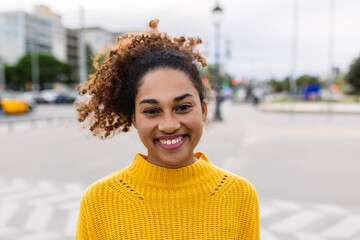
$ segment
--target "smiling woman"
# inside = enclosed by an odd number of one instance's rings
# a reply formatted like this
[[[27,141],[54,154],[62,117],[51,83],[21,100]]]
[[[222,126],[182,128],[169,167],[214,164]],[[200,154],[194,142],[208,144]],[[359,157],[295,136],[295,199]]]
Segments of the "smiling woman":
[[[79,122],[85,121],[95,136],[105,139],[118,133],[128,131],[130,126],[134,126],[142,142],[147,149],[147,155],[137,153],[131,165],[104,178],[90,186],[82,198],[77,228],[76,239],[242,239],[246,240],[259,239],[259,215],[257,194],[252,185],[243,178],[212,165],[204,154],[193,152],[201,137],[207,113],[207,104],[205,100],[205,92],[196,61],[205,66],[206,62],[194,47],[202,42],[200,38],[172,37],[157,30],[157,21],[150,21],[150,30],[137,34],[126,35],[117,38],[117,43],[110,51],[105,62],[90,79],[87,83],[80,85],[78,89],[81,94],[89,94],[88,100],[78,103]]]

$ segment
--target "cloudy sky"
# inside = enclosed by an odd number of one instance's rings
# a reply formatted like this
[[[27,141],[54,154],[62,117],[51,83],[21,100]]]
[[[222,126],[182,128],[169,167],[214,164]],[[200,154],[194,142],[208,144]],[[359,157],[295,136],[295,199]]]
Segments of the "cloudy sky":
[[[225,50],[225,42],[230,40],[232,47],[232,56],[228,59],[223,56],[222,61],[226,67],[226,70],[236,78],[255,78],[263,80],[273,77],[282,78],[291,73],[291,57],[293,25],[293,5],[295,0],[221,0],[220,4],[224,11],[221,28],[222,36],[222,49]],[[34,4],[44,4],[50,7],[52,11],[62,16],[63,23],[66,27],[79,28],[79,7],[83,4],[85,11],[85,21],[87,27],[98,26],[113,31],[120,32],[144,29],[150,19],[158,18],[160,22],[160,30],[165,31],[173,35],[197,35],[203,38],[204,44],[201,50],[205,52],[209,63],[214,62],[214,27],[211,12],[215,5],[215,0],[136,0],[131,1],[107,0],[39,0],[13,0],[1,2],[0,11],[21,10],[31,12]],[[329,55],[330,7],[330,1],[335,2],[333,64],[346,72],[353,59],[360,55],[360,0],[298,0],[298,37],[297,60],[295,75],[310,74],[325,77],[330,65]]]

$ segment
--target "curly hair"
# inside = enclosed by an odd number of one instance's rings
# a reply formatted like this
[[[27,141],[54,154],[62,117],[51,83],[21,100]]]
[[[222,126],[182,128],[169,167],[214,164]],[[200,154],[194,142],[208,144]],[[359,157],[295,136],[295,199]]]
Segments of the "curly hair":
[[[149,29],[136,34],[127,34],[116,38],[115,45],[108,49],[108,53],[103,64],[100,67],[97,60],[104,55],[101,51],[94,59],[94,66],[97,70],[97,72],[89,76],[89,80],[85,83],[77,85],[77,89],[80,95],[87,95],[87,99],[81,102],[76,103],[79,122],[87,121],[83,128],[89,128],[93,135],[104,139],[121,132],[127,132],[132,124],[133,115],[135,110],[135,99],[141,78],[147,73],[153,70],[161,68],[170,68],[183,71],[187,74],[199,93],[202,104],[205,97],[205,87],[201,79],[199,70],[196,62],[200,63],[204,68],[206,65],[206,61],[195,47],[203,42],[200,37],[173,37],[165,33],[161,33],[157,28],[159,20],[152,20],[149,24]]]

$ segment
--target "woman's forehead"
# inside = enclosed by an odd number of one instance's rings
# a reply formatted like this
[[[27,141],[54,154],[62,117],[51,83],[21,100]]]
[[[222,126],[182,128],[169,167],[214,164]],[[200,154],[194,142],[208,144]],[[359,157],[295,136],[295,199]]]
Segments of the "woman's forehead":
[[[187,93],[194,95],[198,95],[197,91],[193,83],[190,79],[187,74],[180,70],[170,69],[158,69],[148,73],[142,77],[137,93],[137,99],[140,98],[148,97],[152,98],[156,97],[160,98],[162,97],[175,98]]]

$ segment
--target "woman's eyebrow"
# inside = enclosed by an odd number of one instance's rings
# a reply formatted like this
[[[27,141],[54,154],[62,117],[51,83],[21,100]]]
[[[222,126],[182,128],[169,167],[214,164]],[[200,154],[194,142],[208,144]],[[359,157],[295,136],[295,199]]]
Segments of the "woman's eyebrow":
[[[144,99],[140,101],[139,105],[142,104],[147,104],[145,103],[150,104],[159,104],[159,102],[157,100],[153,99]]]
[[[193,95],[189,93],[186,93],[182,95],[175,98],[174,98],[173,102],[177,102],[182,100],[188,97],[193,97]]]

